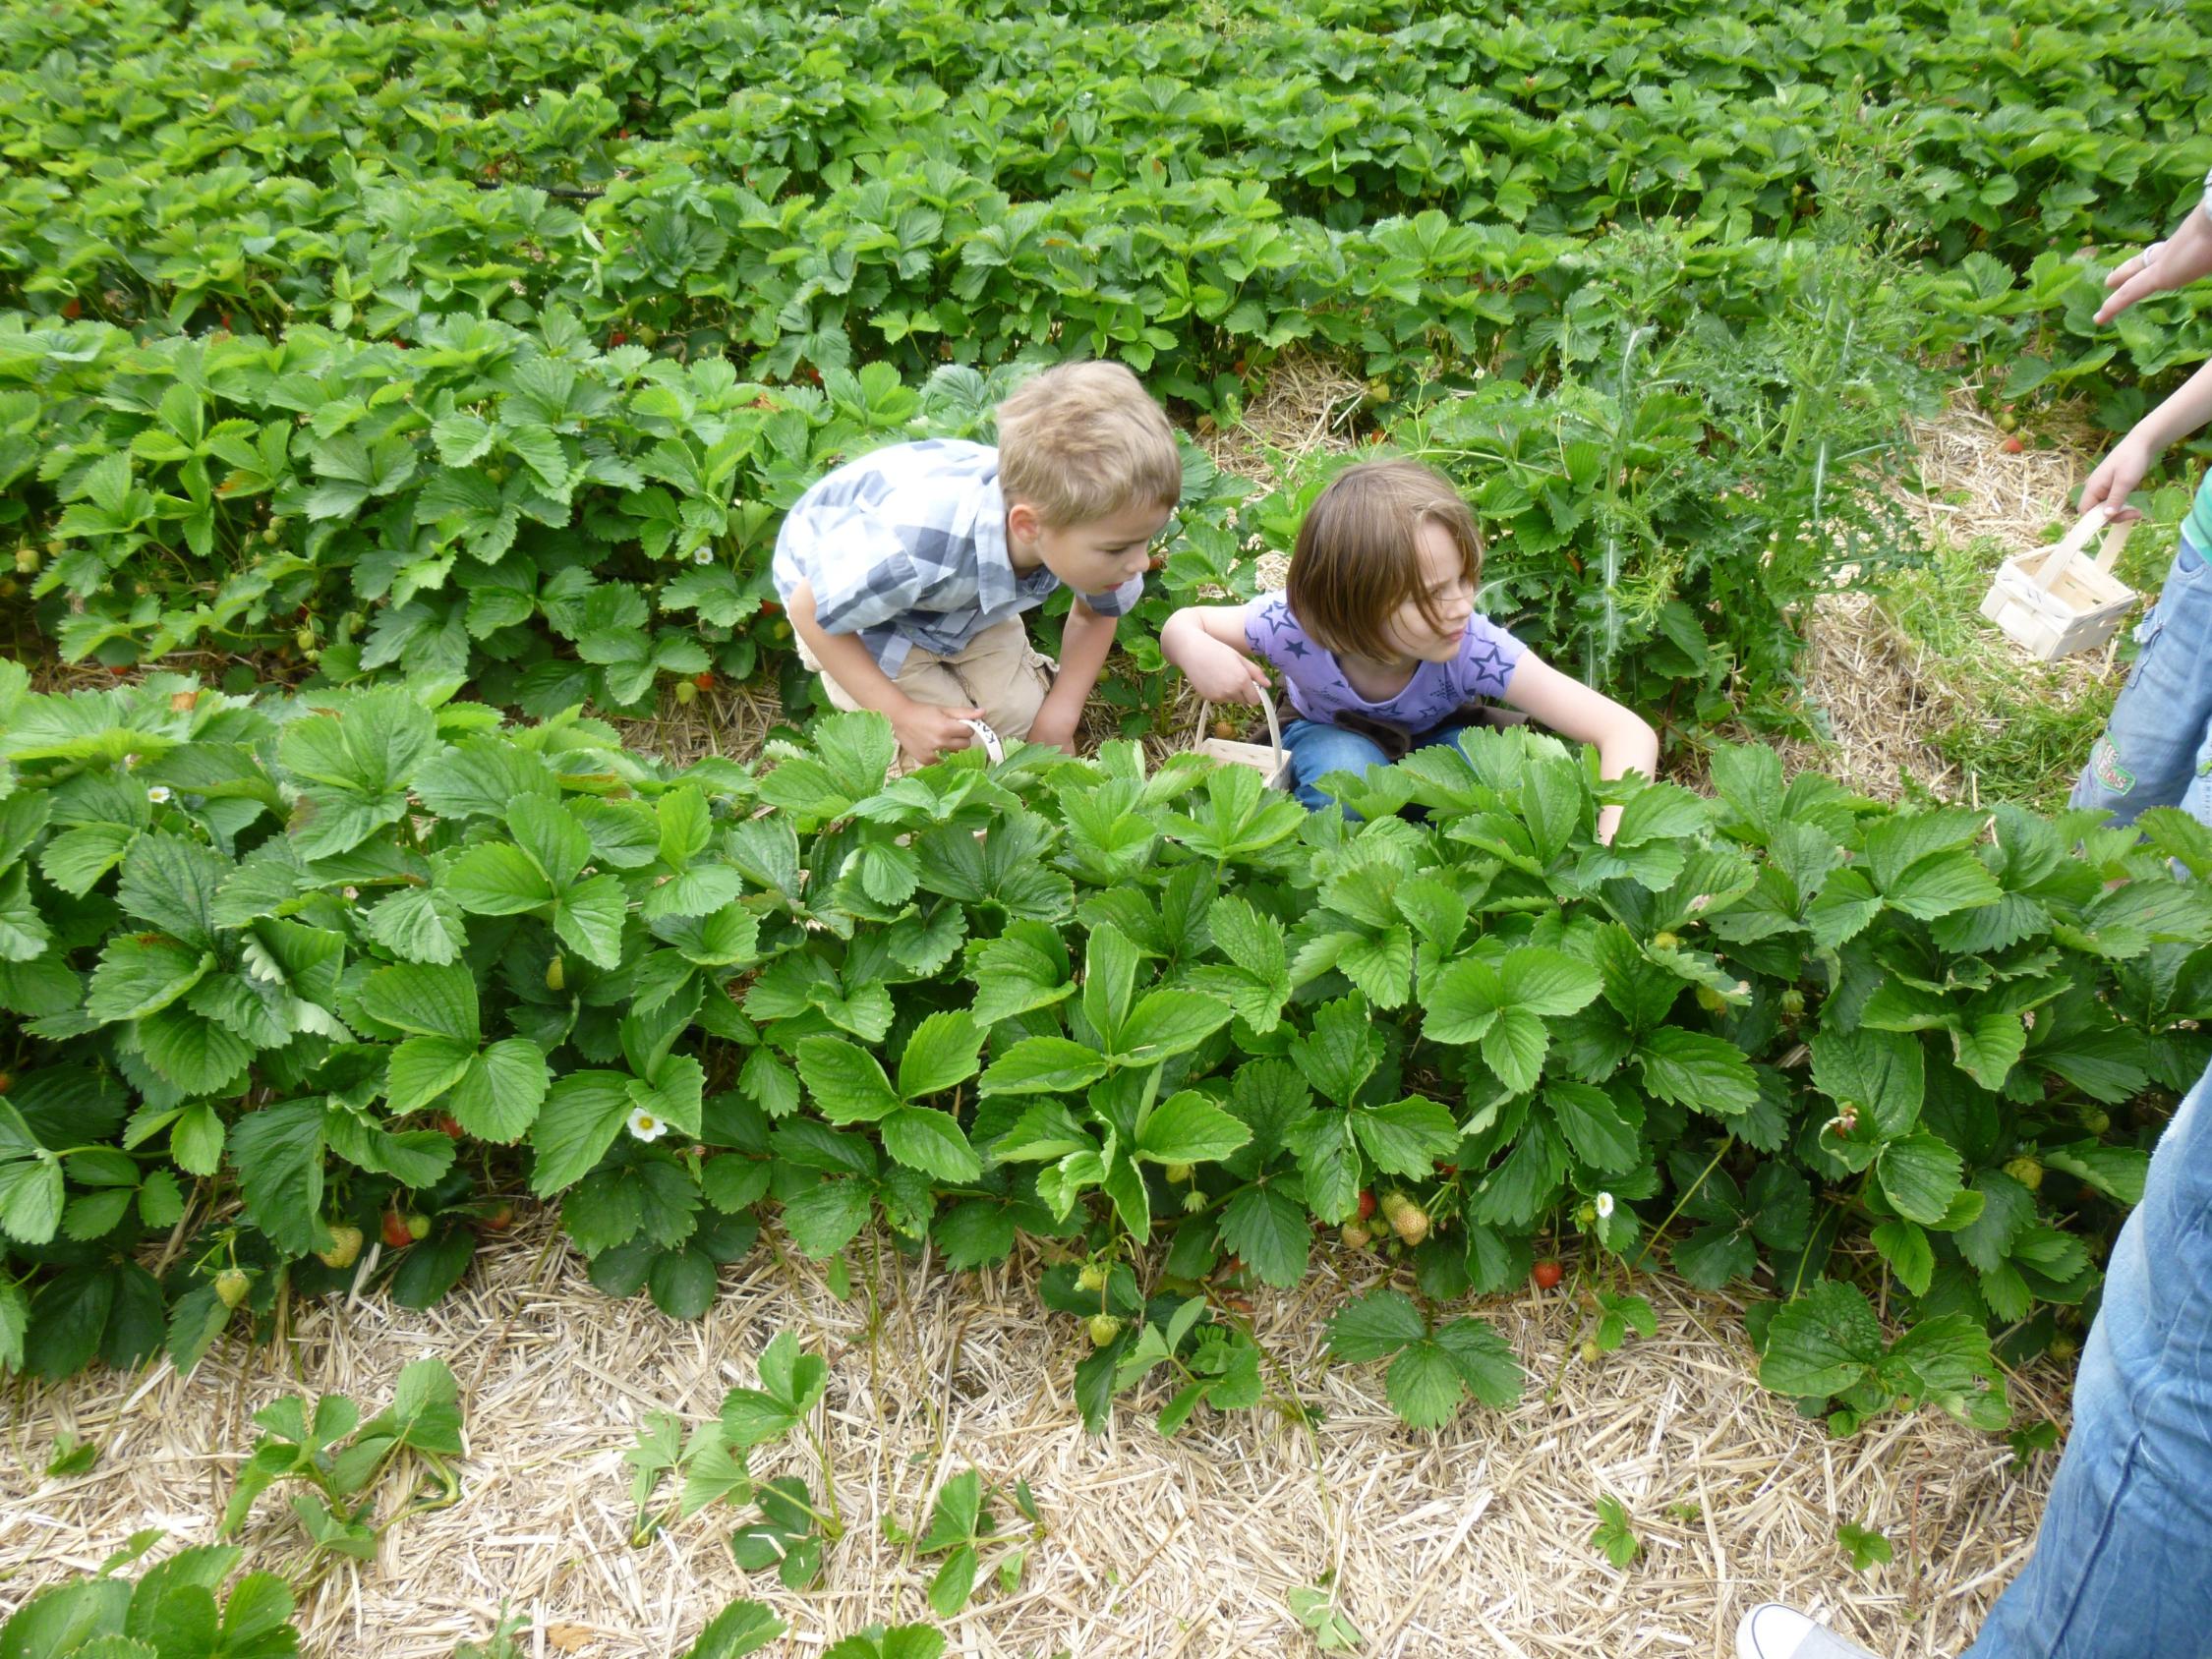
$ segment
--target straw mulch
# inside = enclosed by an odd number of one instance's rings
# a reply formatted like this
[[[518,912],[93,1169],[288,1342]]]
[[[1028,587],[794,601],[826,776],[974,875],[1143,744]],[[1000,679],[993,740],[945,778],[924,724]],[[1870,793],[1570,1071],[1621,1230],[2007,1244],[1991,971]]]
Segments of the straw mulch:
[[[1720,1655],[1743,1609],[1777,1595],[1813,1607],[1888,1655],[1955,1652],[2024,1557],[2049,1480],[2049,1454],[2020,1471],[2006,1445],[1929,1413],[1884,1422],[1843,1443],[1757,1388],[1736,1303],[1648,1277],[1659,1334],[1585,1367],[1569,1294],[1528,1291],[1480,1304],[1533,1374],[1524,1402],[1503,1414],[1471,1406],[1439,1433],[1404,1429],[1385,1405],[1380,1367],[1328,1367],[1319,1351],[1327,1314],[1378,1275],[1374,1257],[1327,1253],[1299,1290],[1254,1298],[1274,1397],[1291,1390],[1317,1419],[1310,1437],[1279,1409],[1198,1415],[1172,1441],[1150,1426],[1162,1391],[1120,1404],[1103,1439],[1085,1434],[1069,1390],[1083,1344],[1075,1320],[1045,1316],[1033,1295],[1034,1256],[977,1279],[865,1244],[856,1249],[854,1299],[839,1303],[815,1267],[767,1244],[724,1274],[723,1295],[704,1321],[686,1325],[591,1289],[577,1260],[540,1221],[493,1244],[463,1289],[434,1311],[409,1314],[377,1297],[298,1308],[281,1346],[225,1344],[188,1380],[169,1369],[18,1389],[0,1479],[0,1611],[40,1585],[95,1565],[137,1527],[167,1526],[177,1542],[206,1541],[253,1433],[250,1412],[286,1392],[343,1391],[374,1410],[406,1361],[437,1353],[460,1378],[470,1441],[458,1505],[397,1523],[373,1564],[323,1575],[301,1609],[310,1653],[437,1657],[487,1631],[504,1603],[533,1620],[532,1652],[609,1658],[674,1654],[733,1596],[760,1597],[791,1623],[778,1655],[804,1655],[871,1621],[929,1619],[923,1595],[933,1565],[885,1540],[886,1519],[918,1529],[937,1487],[971,1463],[1004,1492],[1026,1479],[1045,1523],[1016,1590],[985,1577],[971,1608],[946,1625],[961,1655],[1220,1656],[1312,1652],[1285,1598],[1331,1574],[1370,1655]],[[624,1452],[650,1409],[705,1421],[783,1327],[831,1359],[831,1387],[820,1416],[848,1527],[817,1588],[797,1594],[737,1571],[724,1543],[737,1513],[707,1511],[635,1550]],[[251,1566],[308,1577],[299,1527],[274,1494],[262,1500],[242,1538]],[[1644,1554],[1618,1571],[1590,1546],[1601,1494],[1626,1506]],[[1896,1562],[1855,1575],[1834,1537],[1846,1519],[1889,1534]],[[38,1473],[64,1430],[104,1448],[90,1473],[59,1480]],[[819,1473],[796,1446],[764,1456],[755,1473]],[[2056,1408],[2056,1391],[2036,1379],[2015,1385],[2024,1416]],[[1003,1497],[1001,1524],[1023,1526]]]
[[[1933,733],[1964,720],[1999,728],[2010,716],[2008,708],[1964,684],[1959,665],[1925,648],[1899,627],[1876,593],[1843,590],[1821,601],[1807,630],[1808,650],[1801,667],[1807,703],[1825,713],[1833,737],[1827,743],[1785,742],[1779,745],[1789,770],[1824,770],[1864,794],[1892,801],[1915,788],[1939,798],[1978,804],[1978,786],[1929,741]],[[1984,585],[2004,558],[2048,543],[2051,526],[2072,522],[2069,498],[2101,456],[2100,437],[2077,412],[2051,416],[2056,447],[2005,453],[2004,433],[1966,391],[1960,391],[1939,419],[1912,423],[1922,487],[1902,498],[1907,512],[1928,543],[1982,549]],[[2118,674],[2113,648],[2039,664],[1987,624],[1989,662],[2017,682],[2016,693],[2066,705],[2109,697]]]

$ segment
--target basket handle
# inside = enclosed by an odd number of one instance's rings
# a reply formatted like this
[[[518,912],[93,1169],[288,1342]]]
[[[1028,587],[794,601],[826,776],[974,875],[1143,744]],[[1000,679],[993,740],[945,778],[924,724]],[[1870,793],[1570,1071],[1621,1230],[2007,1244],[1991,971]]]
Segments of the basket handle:
[[[2112,523],[2112,509],[2101,504],[2078,518],[2075,524],[2037,567],[2033,579],[2037,589],[2048,591],[2076,555],[2082,552],[2100,528],[2107,530],[2106,542],[2096,562],[2099,569],[2109,571],[2128,534],[2128,525]]]
[[[1278,715],[1268,689],[1263,685],[1258,687],[1258,701],[1264,714],[1270,736],[1273,772],[1279,774],[1287,760],[1287,755],[1283,746]],[[1214,706],[1208,702],[1201,701],[1193,741],[1203,737],[1206,727],[1207,717]]]

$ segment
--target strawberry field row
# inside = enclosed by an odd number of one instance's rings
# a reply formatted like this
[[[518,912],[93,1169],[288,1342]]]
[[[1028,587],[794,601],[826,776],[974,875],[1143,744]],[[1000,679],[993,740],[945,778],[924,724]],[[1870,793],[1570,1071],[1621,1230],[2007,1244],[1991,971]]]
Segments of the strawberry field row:
[[[185,650],[270,656],[335,684],[398,669],[466,678],[493,703],[547,716],[580,703],[634,710],[704,674],[742,678],[789,663],[787,623],[774,613],[766,560],[781,511],[840,458],[924,430],[985,437],[1006,377],[950,365],[916,387],[881,363],[824,372],[821,387],[741,380],[725,358],[680,359],[631,343],[603,349],[558,306],[529,328],[458,315],[423,320],[409,345],[361,341],[304,322],[281,336],[133,336],[89,320],[1,333],[0,484],[28,536],[0,587],[36,601],[28,613],[66,658],[126,666]],[[1403,444],[1460,475],[1495,543],[1487,602],[1538,645],[1682,725],[1785,719],[1800,609],[1845,560],[1868,574],[1910,552],[1910,536],[1877,505],[1903,457],[1900,418],[1926,391],[1902,358],[1908,306],[1870,298],[1863,255],[1808,242],[1765,263],[1765,291],[1788,303],[1655,339],[1624,301],[1575,309],[1557,325],[1564,351],[1599,359],[1577,383],[1540,394],[1509,380],[1408,410],[1393,428]],[[1107,689],[1131,733],[1153,730],[1174,694],[1155,643],[1167,612],[1208,591],[1252,595],[1260,551],[1289,545],[1319,474],[1302,469],[1278,490],[1256,493],[1189,449],[1180,535],[1123,641],[1129,657]],[[1660,276],[1696,252],[1655,236],[1622,253]]]
[[[521,727],[420,673],[406,689],[245,701],[167,675],[117,691],[33,697],[14,664],[0,667],[0,996],[16,1021],[0,1125],[0,1354],[43,1376],[167,1352],[189,1366],[232,1322],[370,1278],[411,1303],[442,1296],[521,1188],[552,1201],[602,1287],[696,1315],[764,1226],[828,1258],[872,1225],[959,1269],[1004,1260],[1023,1232],[1047,1241],[1043,1300],[1091,1324],[1077,1395],[1091,1421],[1156,1364],[1187,1381],[1177,1411],[1256,1401],[1252,1336],[1227,1307],[1185,1300],[1224,1271],[1297,1285],[1321,1228],[1393,1257],[1412,1277],[1340,1311],[1331,1344],[1345,1361],[1390,1360],[1389,1397],[1415,1424],[1519,1390],[1511,1351],[1461,1302],[1518,1282],[1558,1241],[1631,1324],[1633,1267],[1662,1257],[1703,1287],[1749,1279],[1803,1297],[1754,1309],[1767,1383],[1856,1421],[1904,1396],[1994,1425],[2007,1414],[1998,1365],[2066,1339],[2110,1229],[2139,1189],[2158,1090],[2178,1090],[2207,1059],[2212,906],[2167,860],[2212,875],[2212,838],[2174,812],[2148,815],[2154,847],[2076,816],[1890,810],[1746,747],[1716,752],[1716,800],[1668,784],[1604,785],[1550,738],[1493,732],[1348,785],[1366,825],[1304,812],[1242,770],[1021,749],[995,767],[971,751],[886,785],[893,739],[879,715],[835,716],[758,769],[712,760],[682,772],[622,753],[607,727],[573,716]],[[1876,1284],[1909,1334],[1888,1344],[1860,1287]],[[1591,838],[1603,800],[1626,801],[1612,845]]]
[[[137,323],[272,331],[307,319],[384,337],[455,309],[522,322],[560,303],[591,326],[739,354],[754,376],[882,358],[913,373],[942,359],[993,363],[1048,339],[1162,367],[1163,388],[1211,407],[1273,349],[1310,338],[1397,382],[1473,359],[1541,372],[1576,362],[1539,327],[1604,271],[1609,226],[1666,214],[1700,225],[1704,253],[1675,303],[1728,309],[1757,294],[1763,237],[1793,235],[1835,192],[1855,193],[1947,265],[1979,252],[1964,329],[1932,309],[1921,346],[1939,351],[2066,297],[2049,252],[2155,236],[2208,159],[2195,117],[2212,75],[2212,49],[2181,20],[2051,6],[2034,15],[1905,11],[1882,25],[1782,5],[1744,19],[1562,14],[1543,29],[1483,12],[1412,23],[1382,8],[1353,7],[1318,21],[1262,12],[1227,33],[1196,21],[1093,22],[1074,34],[1059,18],[878,4],[831,26],[740,8],[684,6],[608,20],[578,5],[441,11],[311,27],[267,7],[124,5],[27,12],[0,31],[17,173],[0,194],[0,298]],[[2069,314],[2022,384],[2103,364]],[[2125,333],[2142,373],[2171,364],[2148,322]],[[535,187],[605,192],[575,202]]]

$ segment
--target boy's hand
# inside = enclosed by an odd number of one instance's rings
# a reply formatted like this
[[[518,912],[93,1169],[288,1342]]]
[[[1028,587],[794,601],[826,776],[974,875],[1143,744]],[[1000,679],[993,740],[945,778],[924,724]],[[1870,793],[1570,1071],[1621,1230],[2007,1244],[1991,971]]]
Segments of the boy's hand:
[[[2118,265],[2106,278],[2106,287],[2114,291],[2095,315],[2094,321],[2102,326],[2142,299],[2183,288],[2212,273],[2212,221],[2200,207],[2194,205],[2169,241],[2154,245]]]
[[[1026,741],[1034,744],[1057,747],[1071,754],[1077,753],[1076,735],[1080,714],[1079,709],[1065,714],[1048,698],[1032,721]]]
[[[980,708],[949,709],[916,703],[909,699],[888,713],[902,751],[917,766],[931,765],[944,753],[969,748],[976,737],[965,721],[984,717]]]
[[[1201,699],[1210,704],[1257,704],[1269,680],[1264,668],[1229,647],[1211,639],[1200,642],[1211,648],[1201,652],[1193,648],[1190,653],[1192,660],[1183,664],[1185,675]]]
[[[2109,509],[2113,522],[2127,522],[2141,519],[2140,511],[2125,504],[2130,493],[2139,486],[2155,457],[2151,448],[2132,433],[2121,440],[2091,474],[2081,490],[2077,509],[2084,514],[2101,505]]]

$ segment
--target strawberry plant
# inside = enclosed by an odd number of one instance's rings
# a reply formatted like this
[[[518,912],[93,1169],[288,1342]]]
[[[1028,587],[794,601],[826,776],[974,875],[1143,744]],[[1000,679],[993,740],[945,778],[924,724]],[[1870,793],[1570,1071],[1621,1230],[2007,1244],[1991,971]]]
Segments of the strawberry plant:
[[[1385,1392],[1420,1422],[1518,1390],[1520,1366],[1463,1302],[1528,1282],[1543,1239],[1580,1235],[1602,1336],[1645,1326],[1625,1271],[1652,1257],[1710,1287],[1771,1274],[1785,1300],[1753,1309],[1768,1381],[1845,1428],[1903,1398],[2002,1424],[1998,1365],[2039,1352],[2097,1284],[2096,1251],[2136,1196],[2162,1107],[2206,1061],[2198,956],[2212,945],[2212,909],[2169,860],[2212,858],[2212,841],[2178,813],[2148,820],[2155,845],[2073,815],[1884,808],[1748,746],[1714,751],[1714,797],[1634,778],[1603,786],[1555,740],[1514,729],[1335,783],[1364,821],[1304,814],[1238,770],[1109,744],[1094,761],[1021,747],[996,765],[973,751],[887,782],[892,734],[878,715],[836,715],[753,767],[648,763],[577,714],[520,726],[439,683],[244,700],[173,676],[74,696],[37,696],[0,669],[0,1043],[10,1079],[0,1113],[0,1359],[45,1376],[170,1351],[183,1364],[291,1292],[442,1293],[524,1187],[551,1203],[602,1287],[691,1317],[765,1227],[823,1261],[877,1225],[961,1270],[1007,1260],[1021,1233],[1055,1241],[1039,1296],[1077,1321],[1077,1402],[1102,1427],[1118,1391],[1166,1383],[1164,1426],[1255,1401],[1259,1355],[1233,1317],[1241,1284],[1297,1285],[1319,1234],[1365,1221],[1393,1280],[1337,1315],[1331,1344],[1348,1363],[1389,1360]],[[638,1467],[762,1506],[745,1548],[803,1578],[838,1526],[836,1493],[750,1481],[744,1452],[806,1421],[822,1371],[786,1343],[710,1435],[657,1422]],[[1610,845],[1592,833],[1605,803],[1624,807]]]
[[[307,1489],[294,1496],[291,1506],[317,1551],[367,1561],[374,1558],[379,1534],[392,1520],[377,1521],[375,1482],[396,1457],[412,1453],[433,1482],[429,1495],[415,1499],[397,1514],[443,1507],[458,1499],[458,1478],[445,1461],[463,1455],[457,1385],[445,1362],[432,1357],[402,1369],[390,1407],[363,1424],[357,1404],[342,1395],[324,1396],[312,1406],[295,1396],[278,1400],[254,1414],[262,1430],[222,1515],[220,1530],[223,1536],[236,1536],[261,1495],[279,1483],[295,1482]]]
[[[117,1577],[119,1571],[144,1557],[162,1536],[160,1529],[139,1531],[92,1573],[46,1587],[30,1596],[0,1628],[0,1649],[21,1659],[135,1659],[153,1652],[183,1659],[277,1659],[299,1652],[300,1633],[292,1622],[295,1598],[283,1580],[265,1573],[246,1573],[224,1592],[244,1554],[230,1545],[187,1548],[146,1570],[134,1581]]]

